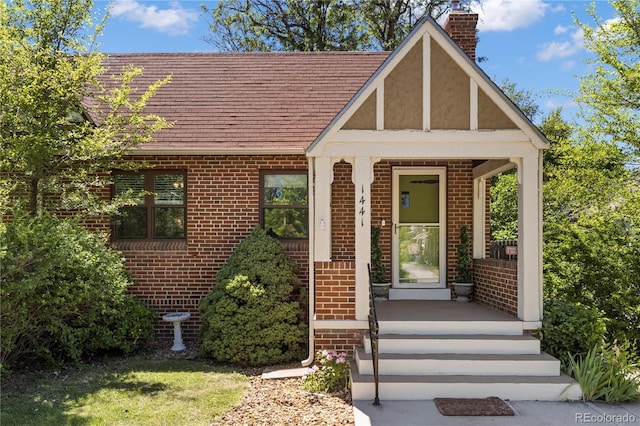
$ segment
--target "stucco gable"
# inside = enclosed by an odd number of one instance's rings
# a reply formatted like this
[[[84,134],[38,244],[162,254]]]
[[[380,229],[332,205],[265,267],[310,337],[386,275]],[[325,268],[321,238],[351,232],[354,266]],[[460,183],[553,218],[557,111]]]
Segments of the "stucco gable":
[[[328,141],[350,139],[343,136],[336,138],[338,133],[354,133],[358,131],[410,131],[415,140],[415,132],[460,131],[471,132],[502,131],[520,131],[537,149],[545,149],[549,143],[540,132],[486,75],[479,66],[466,55],[433,19],[425,18],[392,54],[318,137],[307,151],[308,155],[319,156]],[[479,139],[486,140],[486,135]]]

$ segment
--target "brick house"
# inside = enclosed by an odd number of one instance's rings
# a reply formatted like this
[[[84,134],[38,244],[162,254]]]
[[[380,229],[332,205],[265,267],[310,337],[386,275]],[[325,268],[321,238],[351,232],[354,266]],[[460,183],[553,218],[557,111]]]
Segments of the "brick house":
[[[105,65],[116,68],[132,63],[145,68],[144,84],[173,73],[173,80],[149,102],[149,110],[175,123],[131,155],[153,166],[144,172],[117,174],[114,191],[145,188],[153,192],[111,225],[112,245],[122,251],[136,283],[132,291],[160,314],[177,311],[191,312],[193,318],[182,325],[187,342],[196,338],[199,328],[197,304],[211,289],[217,272],[239,243],[258,224],[272,230],[301,268],[301,277],[309,289],[310,340],[309,362],[318,347],[346,351],[355,358],[353,385],[354,399],[371,397],[370,374],[362,370],[370,354],[359,346],[368,327],[371,226],[380,227],[383,258],[392,285],[385,309],[406,328],[399,330],[389,327],[388,334],[429,335],[429,322],[417,323],[408,316],[442,309],[461,318],[476,308],[502,317],[483,322],[481,317],[449,323],[455,326],[475,322],[476,330],[445,328],[438,334],[515,336],[531,348],[500,351],[492,365],[479,364],[471,368],[481,373],[501,368],[517,354],[527,353],[532,359],[521,362],[521,370],[533,370],[538,363],[554,389],[516,391],[497,378],[493,389],[485,380],[473,393],[440,390],[438,395],[496,395],[514,399],[557,399],[567,384],[559,372],[559,363],[546,359],[526,331],[540,328],[542,312],[541,172],[542,152],[549,143],[474,62],[477,15],[454,10],[443,28],[430,18],[423,20],[394,52],[142,54],[110,55]],[[512,262],[489,259],[488,178],[513,167],[517,168],[519,221],[518,260]],[[474,262],[475,303],[451,303],[459,229],[464,224],[471,230]],[[433,397],[433,391],[415,389],[390,377],[393,384],[382,398],[409,399]],[[419,374],[429,376],[419,363],[392,377]],[[169,339],[171,327],[159,320],[158,335]],[[455,364],[433,374],[461,375]],[[476,389],[465,381],[456,389]],[[464,358],[462,364],[471,365],[478,360]],[[496,341],[484,342],[490,352]],[[491,325],[509,323],[505,330]],[[509,376],[532,376],[521,371]]]

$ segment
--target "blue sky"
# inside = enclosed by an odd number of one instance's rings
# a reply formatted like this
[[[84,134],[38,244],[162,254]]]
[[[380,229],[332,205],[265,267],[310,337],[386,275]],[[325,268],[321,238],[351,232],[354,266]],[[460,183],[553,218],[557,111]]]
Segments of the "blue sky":
[[[517,84],[517,88],[530,90],[535,94],[537,103],[546,111],[561,106],[566,118],[572,118],[578,109],[569,96],[562,96],[560,92],[575,91],[578,86],[578,77],[590,71],[591,65],[585,63],[590,54],[583,46],[582,33],[574,23],[574,17],[593,26],[593,20],[586,12],[591,1],[563,0],[484,0],[481,6],[475,5],[473,10],[480,14],[478,55],[488,59],[480,65],[498,85],[506,78]],[[204,3],[211,7],[215,2],[211,0],[154,1],[140,0],[96,0],[95,5],[95,14],[101,17],[109,7],[112,15],[106,25],[99,50],[109,53],[138,52],[202,52],[213,51],[213,47],[202,40],[208,31],[208,22],[201,12],[199,4]],[[603,21],[613,18],[613,9],[606,0],[595,1],[598,16]]]

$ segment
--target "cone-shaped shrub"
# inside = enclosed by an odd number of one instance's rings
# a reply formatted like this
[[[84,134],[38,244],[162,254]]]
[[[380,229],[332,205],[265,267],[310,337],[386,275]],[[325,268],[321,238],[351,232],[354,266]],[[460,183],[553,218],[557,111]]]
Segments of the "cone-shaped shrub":
[[[269,236],[264,230],[256,228],[238,247],[217,275],[215,288],[200,302],[199,309],[202,320],[201,341],[201,352],[203,356],[222,362],[254,366],[275,364],[300,359],[306,354],[307,326],[303,321],[303,313],[299,303],[293,300],[294,288],[300,285],[295,262],[285,254],[279,241]]]

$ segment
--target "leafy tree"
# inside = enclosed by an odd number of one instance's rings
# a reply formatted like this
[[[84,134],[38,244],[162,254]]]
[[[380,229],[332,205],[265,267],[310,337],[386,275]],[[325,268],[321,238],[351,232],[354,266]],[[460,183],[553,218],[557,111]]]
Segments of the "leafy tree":
[[[490,188],[491,206],[490,225],[492,238],[498,240],[504,240],[517,239],[518,234],[517,183],[517,178],[514,168],[505,172],[493,177]],[[501,88],[507,97],[517,106],[529,120],[534,121],[540,112],[540,108],[536,101],[536,96],[532,91],[518,88],[516,84],[505,78],[500,85]]]
[[[543,121],[540,128],[552,144],[544,154],[544,245],[543,260],[545,301],[556,300],[591,307],[602,313],[608,324],[606,336],[609,340],[636,340],[640,338],[640,218],[640,198],[635,170],[628,167],[629,157],[619,144],[577,131],[562,118],[560,110],[554,110]],[[503,174],[492,185],[492,236],[517,238],[517,185],[513,174]]]
[[[449,8],[449,0],[315,0],[303,2],[296,0],[226,0],[218,2],[213,8],[202,4],[203,12],[211,18],[210,33],[204,37],[205,41],[224,51],[302,51],[363,50],[376,49],[391,50],[398,46],[416,23],[428,14],[435,18],[442,16]]]
[[[363,13],[367,31],[375,42],[375,46],[384,50],[393,50],[401,43],[411,30],[414,25],[427,15],[437,19],[444,15],[449,10],[450,0],[387,0],[383,1],[367,0],[358,0],[358,4]]]
[[[109,211],[126,201],[125,197],[112,204],[105,202],[96,189],[104,187],[109,181],[108,170],[115,168],[134,168],[135,164],[123,162],[122,157],[131,148],[148,141],[156,130],[168,126],[162,118],[144,113],[146,103],[169,78],[159,81],[142,91],[135,89],[134,80],[143,70],[132,66],[124,69],[107,84],[101,82],[107,71],[103,64],[104,56],[91,49],[103,25],[95,25],[91,18],[92,0],[10,0],[0,4],[0,139],[0,207],[3,211],[10,205],[26,204],[33,214],[62,209],[94,214]]]
[[[355,50],[360,46],[369,44],[369,38],[364,29],[363,23],[356,18],[356,5],[351,2],[338,0],[316,0],[305,2],[294,0],[229,0],[219,2],[212,8],[202,5],[203,11],[213,19],[210,25],[211,34],[204,39],[219,49],[229,51],[314,51],[337,50]]]
[[[578,23],[584,32],[585,47],[595,53],[595,57],[590,61],[596,66],[594,72],[581,78],[578,101],[584,108],[583,114],[590,126],[588,132],[599,134],[608,139],[626,144],[635,149],[636,156],[640,151],[640,0],[611,0],[615,15],[613,19],[603,22],[596,15],[595,5],[588,9],[595,23],[595,28],[583,23]]]
[[[521,89],[517,87],[516,83],[511,81],[507,77],[501,82],[500,87],[507,96],[522,112],[530,121],[534,122],[540,113],[540,106],[538,105],[536,100],[537,96],[531,89]]]
[[[634,172],[626,166],[628,158],[618,144],[574,137],[566,140],[559,140],[551,153],[552,157],[545,169],[544,200],[544,264],[545,298],[550,299],[561,299],[595,307],[604,312],[608,321],[608,339],[625,339],[636,340],[640,338],[640,206],[640,198],[634,178]]]

